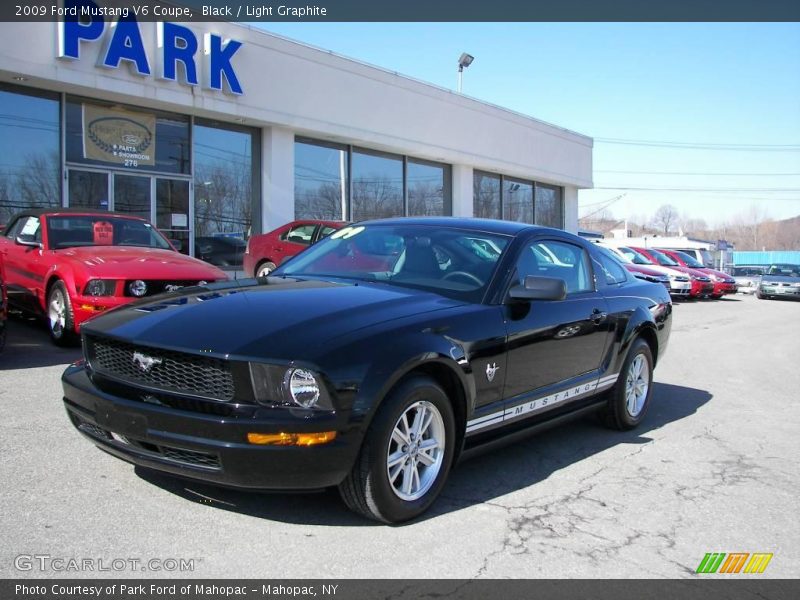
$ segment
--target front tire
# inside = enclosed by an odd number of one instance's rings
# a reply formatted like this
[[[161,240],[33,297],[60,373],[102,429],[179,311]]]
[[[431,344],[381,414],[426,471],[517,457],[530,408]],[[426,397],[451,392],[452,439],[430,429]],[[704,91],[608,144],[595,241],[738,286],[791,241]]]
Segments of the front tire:
[[[47,296],[47,322],[51,340],[58,346],[67,346],[74,345],[77,337],[74,328],[74,315],[71,302],[65,284],[59,280],[52,285]]]
[[[648,344],[641,338],[637,338],[631,346],[616,384],[610,391],[608,401],[603,414],[606,425],[614,429],[623,430],[630,430],[639,425],[644,418],[649,407],[653,386],[652,382],[654,365],[652,353]]]
[[[276,265],[270,261],[266,261],[259,264],[256,269],[255,273],[255,277],[267,277],[270,273],[276,269]]]
[[[452,405],[441,387],[432,379],[422,376],[413,376],[402,381],[388,396],[369,428],[363,446],[351,472],[339,487],[340,494],[348,508],[368,518],[386,523],[398,523],[415,518],[429,508],[443,488],[451,468],[455,445],[455,422]]]

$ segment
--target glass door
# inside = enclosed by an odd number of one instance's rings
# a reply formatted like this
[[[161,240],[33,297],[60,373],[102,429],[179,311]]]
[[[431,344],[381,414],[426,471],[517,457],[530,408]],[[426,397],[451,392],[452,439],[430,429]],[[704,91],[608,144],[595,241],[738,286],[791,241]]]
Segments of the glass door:
[[[117,212],[131,214],[151,221],[151,177],[115,173],[113,182],[114,198],[113,210]]]
[[[190,185],[188,180],[156,178],[155,185],[156,226],[164,235],[170,239],[179,250],[185,254],[190,254]]]

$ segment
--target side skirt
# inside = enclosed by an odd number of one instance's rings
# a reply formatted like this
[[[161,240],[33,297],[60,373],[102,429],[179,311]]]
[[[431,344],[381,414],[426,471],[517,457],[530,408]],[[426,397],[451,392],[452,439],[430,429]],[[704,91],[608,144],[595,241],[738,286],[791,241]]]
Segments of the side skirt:
[[[543,431],[570,421],[577,419],[595,412],[604,406],[607,401],[605,395],[592,397],[589,402],[575,409],[542,419],[531,422],[523,427],[519,427],[526,421],[512,423],[505,427],[490,432],[495,435],[480,436],[480,440],[466,438],[463,449],[458,458],[459,463],[498,448],[521,441]]]

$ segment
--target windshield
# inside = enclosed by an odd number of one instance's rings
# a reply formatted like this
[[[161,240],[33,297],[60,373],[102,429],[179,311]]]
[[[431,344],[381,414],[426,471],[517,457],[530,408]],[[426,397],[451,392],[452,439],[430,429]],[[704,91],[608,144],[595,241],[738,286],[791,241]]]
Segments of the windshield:
[[[675,255],[676,254],[685,262],[688,267],[697,268],[705,268],[705,266],[693,257],[687,253],[679,251],[675,251]]]
[[[747,276],[758,276],[762,275],[765,271],[767,267],[761,266],[740,266],[732,268],[732,275],[742,277]]]
[[[769,267],[768,274],[773,275],[791,277],[800,277],[800,265],[784,264],[774,264]]]
[[[164,249],[172,249],[167,240],[149,223],[135,219],[103,215],[53,216],[47,219],[49,248],[54,250],[85,246],[131,246]]]
[[[659,265],[669,267],[680,266],[678,262],[664,254],[654,249],[650,248],[649,247],[648,251],[656,260]]]
[[[618,250],[631,262],[635,264],[642,265],[651,265],[654,263],[646,257],[640,253],[628,247],[619,247]]]
[[[508,237],[495,234],[423,225],[376,225],[350,225],[325,238],[274,271],[273,276],[324,278],[331,277],[365,281],[376,281],[435,292],[453,298],[475,302],[480,301],[509,241]]]

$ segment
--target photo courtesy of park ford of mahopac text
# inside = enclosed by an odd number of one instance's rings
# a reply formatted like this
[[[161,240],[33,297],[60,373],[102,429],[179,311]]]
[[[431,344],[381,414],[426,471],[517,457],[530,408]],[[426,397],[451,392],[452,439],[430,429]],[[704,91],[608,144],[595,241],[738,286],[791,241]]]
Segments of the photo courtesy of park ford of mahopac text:
[[[800,597],[800,473],[796,466],[800,419],[800,106],[800,3],[788,0],[633,2],[628,0],[244,1],[16,0],[0,4],[0,407],[0,600],[415,600],[420,598],[614,600],[788,600]]]

